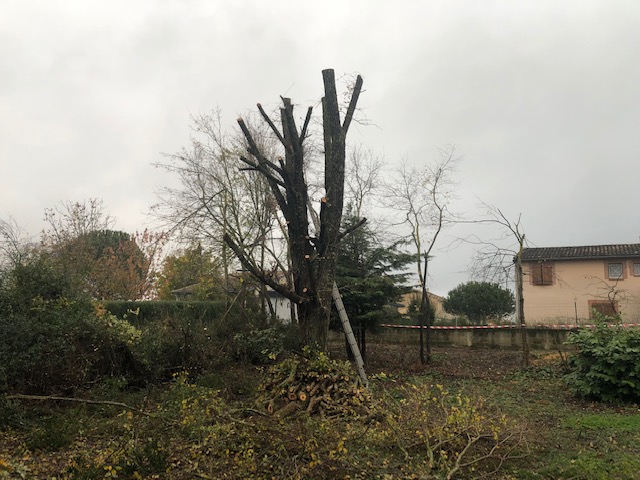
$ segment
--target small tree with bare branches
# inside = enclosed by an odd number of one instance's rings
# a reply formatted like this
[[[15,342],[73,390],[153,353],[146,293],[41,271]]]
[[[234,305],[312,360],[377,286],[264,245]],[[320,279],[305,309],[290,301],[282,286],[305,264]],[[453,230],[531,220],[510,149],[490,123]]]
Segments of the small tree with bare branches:
[[[516,221],[511,220],[497,207],[482,203],[485,210],[485,217],[473,223],[485,223],[497,225],[502,229],[498,239],[484,240],[474,236],[464,241],[480,246],[475,253],[471,268],[472,275],[480,280],[506,284],[511,277],[512,270],[515,287],[516,315],[521,334],[522,350],[523,354],[522,359],[523,366],[529,366],[529,349],[524,311],[523,280],[522,255],[525,247],[525,234],[522,226],[520,213]]]
[[[0,269],[7,267],[11,268],[19,265],[30,252],[29,246],[32,242],[26,233],[12,217],[7,220],[0,219]]]
[[[442,231],[456,220],[456,215],[450,210],[450,206],[455,197],[453,176],[459,159],[455,154],[455,149],[452,145],[440,150],[440,159],[421,168],[413,167],[404,161],[387,184],[383,204],[395,213],[394,225],[409,228],[408,239],[415,249],[415,266],[422,294],[420,332],[420,358],[422,363],[430,363],[430,315],[431,309],[429,304],[427,279],[429,259]],[[426,323],[426,352],[423,329]]]

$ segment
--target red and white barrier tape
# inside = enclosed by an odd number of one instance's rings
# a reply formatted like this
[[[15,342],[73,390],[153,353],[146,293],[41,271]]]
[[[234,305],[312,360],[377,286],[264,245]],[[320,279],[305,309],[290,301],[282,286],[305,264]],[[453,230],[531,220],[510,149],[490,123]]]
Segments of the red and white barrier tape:
[[[435,330],[462,330],[485,329],[508,329],[519,328],[519,325],[494,325],[450,326],[434,325],[429,328]],[[595,328],[596,325],[592,324],[577,325],[563,324],[558,324],[554,325],[527,325],[527,328],[569,329],[584,328]],[[421,326],[413,325],[380,324],[381,327],[390,328],[419,329]],[[640,327],[640,324],[608,324],[612,326],[616,325],[624,327]]]

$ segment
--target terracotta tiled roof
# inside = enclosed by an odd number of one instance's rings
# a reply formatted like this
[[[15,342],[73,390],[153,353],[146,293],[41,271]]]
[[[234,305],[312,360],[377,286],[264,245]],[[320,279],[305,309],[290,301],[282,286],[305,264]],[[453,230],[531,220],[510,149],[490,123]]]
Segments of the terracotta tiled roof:
[[[552,260],[591,259],[618,258],[640,258],[640,244],[618,244],[614,245],[577,246],[569,247],[525,248],[523,251],[522,262],[528,262]]]

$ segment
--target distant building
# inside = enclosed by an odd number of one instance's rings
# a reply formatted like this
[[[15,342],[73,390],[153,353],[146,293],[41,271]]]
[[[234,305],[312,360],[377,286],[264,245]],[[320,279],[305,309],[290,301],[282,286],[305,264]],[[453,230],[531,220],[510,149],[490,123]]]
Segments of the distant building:
[[[292,319],[291,301],[279,293],[274,291],[269,287],[267,287],[267,298],[272,307],[275,318],[286,324],[291,323]],[[199,284],[194,284],[173,290],[171,292],[176,301],[185,301],[194,300],[198,294]],[[253,290],[256,297],[260,294],[259,289],[255,288]]]
[[[290,300],[279,293],[272,290],[273,289],[268,288],[267,292],[267,296],[272,307],[275,318],[284,324],[288,324],[292,322],[292,306]]]
[[[422,292],[419,290],[414,290],[407,293],[402,296],[398,306],[398,310],[400,314],[404,315],[408,314],[410,305],[415,302],[419,305],[422,298]],[[454,318],[454,316],[444,310],[444,298],[428,291],[428,296],[430,304],[434,309],[435,315],[436,318],[448,320]]]
[[[631,323],[640,323],[640,244],[616,244],[609,245],[533,248],[525,248],[522,255],[523,269],[523,288],[525,321],[529,324],[567,323],[572,324],[588,321],[592,318],[594,310],[606,315],[620,314],[625,321]]]
[[[175,300],[181,300],[179,301],[189,300],[193,299],[197,292],[199,285],[197,284],[193,284],[178,289],[172,290],[171,293],[175,298]]]

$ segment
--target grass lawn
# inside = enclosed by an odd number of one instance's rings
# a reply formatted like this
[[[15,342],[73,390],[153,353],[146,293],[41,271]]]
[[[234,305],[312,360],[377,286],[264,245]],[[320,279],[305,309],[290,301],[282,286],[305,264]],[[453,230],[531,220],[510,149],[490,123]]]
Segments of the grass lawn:
[[[576,400],[563,384],[560,355],[546,352],[534,352],[531,368],[522,370],[518,351],[434,348],[432,365],[419,365],[417,348],[370,344],[368,373],[371,377],[370,396],[361,401],[372,406],[369,415],[351,414],[311,415],[299,410],[290,415],[269,414],[256,400],[266,370],[251,365],[234,365],[223,371],[194,378],[179,376],[167,384],[134,391],[125,389],[117,378],[84,392],[73,393],[75,398],[119,402],[125,405],[78,403],[66,401],[0,400],[0,478],[85,479],[114,478],[205,478],[377,478],[389,480],[407,478],[459,478],[534,479],[640,479],[640,411],[637,405],[607,405]],[[341,359],[345,356],[337,347],[331,356]]]

